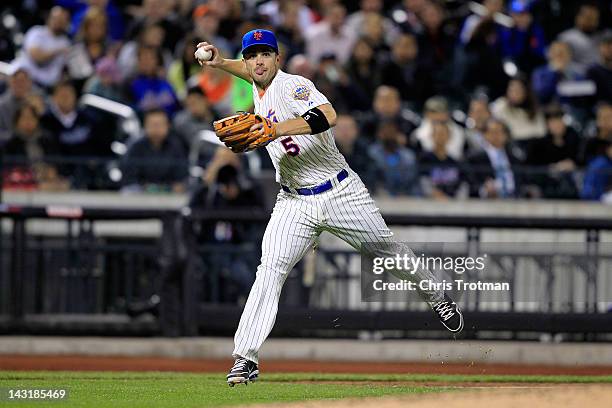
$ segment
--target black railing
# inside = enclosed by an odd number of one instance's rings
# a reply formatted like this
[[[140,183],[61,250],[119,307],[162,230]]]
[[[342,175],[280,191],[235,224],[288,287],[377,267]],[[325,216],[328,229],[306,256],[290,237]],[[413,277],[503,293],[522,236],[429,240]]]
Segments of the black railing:
[[[3,175],[5,188],[14,190],[29,189],[118,190],[122,188],[135,187],[145,191],[172,192],[171,186],[176,182],[197,183],[199,176],[204,170],[210,158],[188,157],[181,163],[173,159],[157,160],[131,158],[127,161],[124,155],[109,153],[107,157],[67,156],[49,156],[41,160],[33,162],[24,157],[7,155],[0,158],[0,169]],[[514,188],[506,193],[510,197],[564,199],[579,199],[583,186],[584,167],[562,172],[553,170],[552,166],[520,164],[512,167]],[[435,166],[425,164],[417,165],[411,171],[415,173],[406,177],[418,179],[423,189],[413,189],[412,194],[427,194],[427,190],[434,186],[441,190],[447,187],[454,192],[446,192],[453,196],[463,197],[469,195],[478,196],[480,188],[485,179],[494,178],[492,170],[489,166],[477,165],[466,162],[457,165],[457,180],[453,181],[453,188],[443,185],[435,186],[430,176]],[[383,178],[374,168],[362,169],[362,176],[368,187],[375,190],[384,188]],[[596,175],[610,177],[612,173],[611,169],[598,169]],[[160,167],[165,168],[163,180],[154,179],[160,176]],[[397,186],[399,194],[408,194]],[[250,160],[244,157],[245,165]],[[150,182],[151,177],[158,182]]]
[[[3,205],[0,209],[0,333],[41,333],[138,335],[157,334],[169,335],[232,334],[259,261],[261,239],[269,214],[249,211],[217,211],[199,212],[145,209],[112,209],[65,207],[26,207]],[[600,253],[600,232],[612,230],[612,220],[574,218],[454,216],[416,216],[386,213],[385,218],[390,226],[461,228],[466,231],[466,250],[477,250],[481,245],[481,231],[487,229],[512,229],[585,232],[584,247],[564,265],[570,265],[582,281],[554,308],[552,263],[543,262],[556,254],[536,253],[498,253],[493,255],[500,268],[510,262],[506,272],[514,279],[521,262],[531,261],[533,274],[548,274],[542,290],[547,291],[536,308],[522,307],[516,298],[498,299],[498,307],[491,309],[482,298],[466,298],[461,300],[469,320],[468,332],[483,337],[492,332],[612,333],[612,314],[606,312],[606,299],[612,299],[606,276],[612,276],[610,253]],[[320,248],[317,253],[317,273],[312,277],[312,263],[301,262],[290,275],[284,287],[275,334],[288,335],[354,336],[360,331],[383,331],[395,336],[413,336],[417,330],[435,332],[440,328],[423,303],[360,303],[359,271],[354,271],[356,251]],[[210,242],[202,231],[224,221],[242,225],[243,241],[222,244]],[[133,222],[145,223],[146,234],[137,234]],[[580,293],[581,307],[575,307],[571,300]],[[104,231],[112,221],[114,231]],[[584,266],[584,258],[596,261]]]

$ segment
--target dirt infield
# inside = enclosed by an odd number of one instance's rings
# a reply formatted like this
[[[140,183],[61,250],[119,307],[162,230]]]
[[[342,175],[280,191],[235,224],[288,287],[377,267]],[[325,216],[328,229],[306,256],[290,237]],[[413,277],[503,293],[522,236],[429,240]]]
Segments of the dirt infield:
[[[261,371],[267,372],[302,372],[325,373],[380,373],[397,374],[404,373],[427,374],[478,374],[511,375],[612,375],[612,367],[586,366],[556,366],[534,365],[482,364],[386,363],[356,362],[320,362],[301,360],[266,361],[260,364]],[[179,359],[152,357],[104,357],[67,356],[0,355],[0,370],[70,370],[93,371],[168,371],[191,372],[225,372],[231,365],[232,361],[228,359],[213,360],[193,359]]]
[[[277,408],[396,408],[405,407],[432,408],[436,407],[455,408],[505,408],[528,407],[548,408],[569,407],[590,408],[609,407],[612,400],[612,385],[594,385],[511,382],[487,382],[471,381],[468,376],[465,381],[445,381],[443,376],[440,381],[435,380],[421,381],[385,381],[385,386],[412,387],[432,387],[432,393],[354,399],[324,400],[273,404]],[[301,360],[287,361],[266,361],[260,365],[264,372],[351,373],[425,374],[560,375],[612,375],[612,367],[556,366],[538,366],[487,364],[360,363],[356,362],[317,362]],[[63,355],[59,356],[0,355],[0,370],[146,371],[225,372],[232,362],[228,359],[216,360],[103,356],[93,357]],[[352,381],[318,380],[314,381],[270,378],[269,382],[304,382],[316,384],[328,384],[332,383],[377,386],[370,381]],[[248,405],[254,407],[271,406],[267,405]]]
[[[464,386],[465,391],[458,391],[396,397],[385,397],[362,399],[348,399],[333,401],[317,401],[282,404],[274,404],[275,408],[406,408],[414,407],[423,408],[505,408],[528,407],[548,408],[571,407],[608,408],[612,399],[612,386],[593,386],[569,385],[565,384],[553,386],[523,386],[511,388],[505,386],[476,390]]]

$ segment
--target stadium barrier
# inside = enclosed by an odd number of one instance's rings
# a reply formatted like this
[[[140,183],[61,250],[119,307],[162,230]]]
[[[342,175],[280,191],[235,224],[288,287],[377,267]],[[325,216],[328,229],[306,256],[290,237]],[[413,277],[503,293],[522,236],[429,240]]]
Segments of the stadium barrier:
[[[179,335],[213,334],[230,336],[235,328],[259,258],[259,242],[269,215],[264,212],[209,211],[205,212],[147,209],[110,209],[57,206],[37,207],[2,205],[0,209],[2,224],[0,244],[0,332],[16,334]],[[418,216],[384,214],[390,226],[452,227],[465,230],[467,245],[481,247],[481,232],[488,229],[580,231],[585,233],[584,255],[593,261],[585,267],[575,264],[575,276],[561,301],[553,299],[551,263],[537,264],[545,268],[531,267],[529,274],[546,274],[541,295],[544,302],[521,302],[511,298],[498,299],[493,306],[482,299],[465,299],[468,335],[480,338],[497,338],[538,335],[542,333],[573,333],[591,339],[604,339],[606,333],[612,332],[611,313],[606,313],[612,291],[610,255],[599,240],[600,232],[612,230],[612,220],[571,218],[454,216]],[[440,335],[439,326],[423,303],[359,302],[359,271],[350,270],[360,256],[355,251],[322,247],[315,258],[302,261],[289,276],[283,292],[275,334],[289,336],[353,337],[367,333],[389,337],[433,337]],[[221,221],[243,225],[244,242],[220,245],[202,241],[202,232]],[[131,223],[153,219],[161,228],[159,238],[139,237]],[[126,229],[121,236],[105,236],[101,227],[110,221]],[[500,254],[512,258],[542,259],[555,255],[536,252],[529,254]],[[313,267],[320,273],[311,276]]]
[[[3,176],[3,189],[7,191],[30,190],[54,191],[81,190],[112,191],[126,189],[133,189],[149,191],[172,192],[172,184],[177,181],[162,183],[142,183],[131,178],[130,174],[147,174],[161,166],[176,174],[184,174],[182,182],[191,187],[199,185],[217,146],[213,141],[214,134],[210,131],[202,131],[194,140],[184,164],[170,158],[166,160],[130,157],[128,161],[125,156],[130,144],[139,137],[135,135],[114,140],[106,157],[50,155],[41,160],[33,162],[24,157],[5,154],[0,148],[0,172]],[[556,171],[551,165],[512,165],[513,183],[506,191],[498,191],[501,198],[552,199],[577,200],[581,198],[599,201],[600,197],[592,196],[592,183],[588,182],[585,190],[585,168],[580,168],[570,171]],[[389,188],[393,195],[429,196],[433,187],[432,174],[439,178],[443,175],[435,165],[419,164],[405,176],[409,183],[394,183],[388,186],[383,183],[384,175],[372,166],[361,170],[360,176],[374,194]],[[470,196],[477,197],[482,193],[479,187],[487,178],[491,178],[491,167],[464,162],[451,171],[457,179],[454,184],[444,186],[448,198],[464,199]],[[258,179],[268,170],[257,153],[250,152],[243,157],[243,169],[251,178]],[[612,173],[611,169],[598,169],[587,179],[592,180],[594,175],[609,177]]]

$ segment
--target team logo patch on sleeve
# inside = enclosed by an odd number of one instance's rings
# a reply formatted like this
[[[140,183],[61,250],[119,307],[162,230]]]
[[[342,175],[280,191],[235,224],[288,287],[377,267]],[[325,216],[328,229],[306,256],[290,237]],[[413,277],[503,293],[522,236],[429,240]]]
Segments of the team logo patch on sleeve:
[[[310,90],[308,86],[304,85],[300,85],[295,88],[295,89],[293,93],[293,97],[296,101],[297,100],[307,101],[310,95]]]

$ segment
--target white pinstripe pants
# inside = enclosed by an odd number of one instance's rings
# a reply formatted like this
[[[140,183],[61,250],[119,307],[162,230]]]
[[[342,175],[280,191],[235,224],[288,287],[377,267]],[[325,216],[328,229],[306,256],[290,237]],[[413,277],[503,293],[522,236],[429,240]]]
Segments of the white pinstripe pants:
[[[262,254],[261,261],[234,338],[235,347],[233,353],[234,358],[240,356],[258,363],[258,351],[272,329],[276,318],[281,289],[289,273],[295,265],[306,253],[321,232],[327,231],[341,238],[359,251],[363,242],[376,243],[377,252],[376,256],[392,256],[396,253],[408,253],[409,249],[393,241],[393,234],[389,229],[365,186],[355,172],[349,170],[349,177],[338,184],[336,179],[332,189],[318,195],[304,196],[280,191],[262,242]],[[412,280],[435,279],[428,271],[419,271],[413,275],[396,274],[399,278]],[[426,292],[421,294],[430,304],[442,299],[444,293],[436,292]]]

